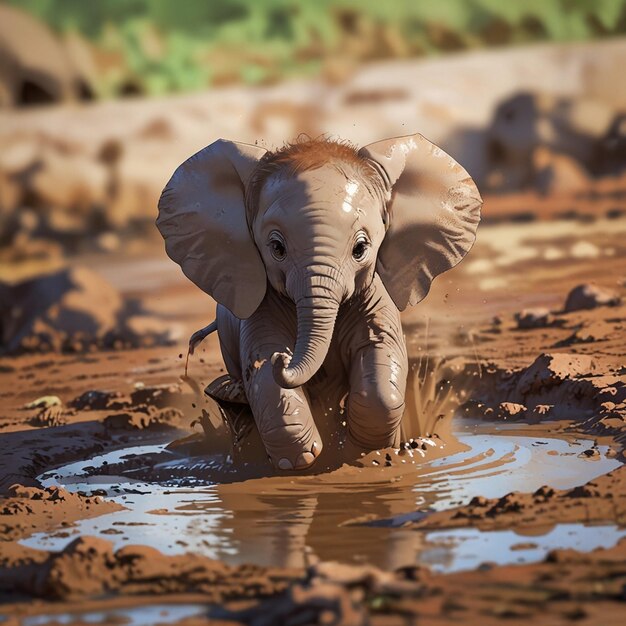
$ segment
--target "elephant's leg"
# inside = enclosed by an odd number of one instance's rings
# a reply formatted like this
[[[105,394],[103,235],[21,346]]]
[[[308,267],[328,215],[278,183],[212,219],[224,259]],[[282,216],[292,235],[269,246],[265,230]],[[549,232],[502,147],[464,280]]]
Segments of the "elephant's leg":
[[[382,341],[367,345],[354,353],[350,370],[350,389],[347,406],[348,412],[348,433],[351,443],[361,450],[371,450],[399,444],[400,425],[405,406],[405,394],[408,365],[406,350],[401,336],[397,339],[388,335]]]
[[[321,439],[313,418],[309,402],[302,387],[291,389],[284,389],[277,384],[273,375],[271,357],[276,352],[284,352],[286,346],[293,345],[293,340],[263,345],[258,349],[242,353],[242,361],[244,365],[244,388],[261,437],[267,452],[275,467],[285,470],[306,468],[312,464],[321,451],[322,447]]]

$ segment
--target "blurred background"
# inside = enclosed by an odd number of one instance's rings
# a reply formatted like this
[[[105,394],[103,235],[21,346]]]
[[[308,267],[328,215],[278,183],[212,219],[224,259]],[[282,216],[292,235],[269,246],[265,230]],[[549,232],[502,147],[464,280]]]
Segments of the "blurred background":
[[[16,0],[0,4],[0,350],[11,352],[125,347],[181,342],[183,334],[210,317],[212,306],[165,257],[154,223],[159,193],[178,163],[219,137],[275,147],[302,134],[340,137],[361,145],[391,136],[420,132],[452,154],[474,176],[485,198],[484,221],[476,251],[429,297],[431,307],[454,305],[448,292],[490,303],[489,312],[515,307],[530,275],[541,303],[559,300],[568,276],[605,276],[613,285],[622,275],[626,178],[626,0],[531,0],[505,3],[498,0],[379,1],[199,0]]]

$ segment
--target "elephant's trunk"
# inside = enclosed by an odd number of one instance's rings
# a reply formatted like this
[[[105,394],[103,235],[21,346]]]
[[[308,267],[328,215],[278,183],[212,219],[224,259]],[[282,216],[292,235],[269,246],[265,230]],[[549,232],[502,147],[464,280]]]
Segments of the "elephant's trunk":
[[[296,299],[297,325],[297,335],[293,355],[290,359],[287,355],[278,353],[274,357],[273,361],[274,365],[273,373],[275,381],[283,388],[296,388],[306,383],[316,373],[323,363],[328,352],[339,306],[340,299],[337,295],[338,289],[336,285],[329,286],[328,280],[318,281],[312,279],[306,289],[306,295]]]

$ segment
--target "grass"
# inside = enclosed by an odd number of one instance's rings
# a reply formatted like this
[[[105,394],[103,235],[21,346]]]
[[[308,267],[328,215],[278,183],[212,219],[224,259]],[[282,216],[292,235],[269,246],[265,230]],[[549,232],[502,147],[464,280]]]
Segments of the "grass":
[[[498,0],[439,0],[435,2],[403,0],[318,0],[311,2],[288,0],[116,0],[8,0],[40,18],[63,36],[79,37],[90,47],[98,71],[91,87],[103,98],[128,93],[156,94],[192,90],[225,83],[267,84],[287,77],[316,75],[341,76],[347,66],[374,59],[419,56],[498,45],[508,45],[534,41],[560,41],[583,40],[626,34],[626,0],[526,0],[522,2],[502,2]]]

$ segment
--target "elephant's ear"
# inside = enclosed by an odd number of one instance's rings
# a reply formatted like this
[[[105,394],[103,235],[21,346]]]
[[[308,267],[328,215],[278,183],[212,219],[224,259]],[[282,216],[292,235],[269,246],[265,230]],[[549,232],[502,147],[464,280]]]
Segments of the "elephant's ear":
[[[165,241],[166,251],[170,258],[180,265],[184,273],[190,280],[241,319],[249,317],[261,303],[266,291],[266,275],[265,268],[248,228],[245,205],[245,185],[258,161],[266,151],[256,146],[222,140],[218,140],[192,156],[177,168],[161,195],[158,206],[159,214],[156,223]]]
[[[418,303],[426,296],[433,278],[458,264],[474,243],[480,216],[482,200],[475,184],[465,169],[446,153],[420,135],[416,134],[373,143],[361,149],[359,154],[377,163],[387,183],[390,194],[387,210],[390,225],[378,254],[377,271],[399,311]]]

